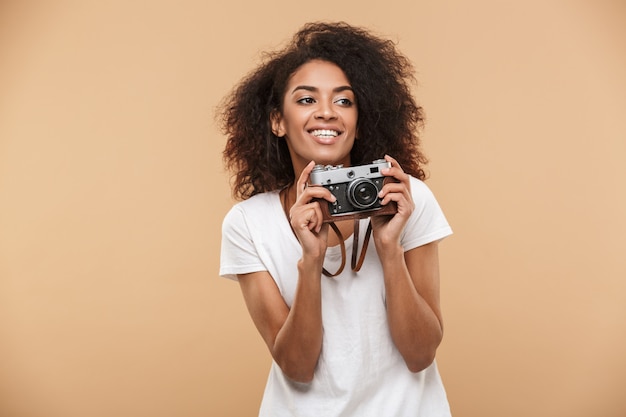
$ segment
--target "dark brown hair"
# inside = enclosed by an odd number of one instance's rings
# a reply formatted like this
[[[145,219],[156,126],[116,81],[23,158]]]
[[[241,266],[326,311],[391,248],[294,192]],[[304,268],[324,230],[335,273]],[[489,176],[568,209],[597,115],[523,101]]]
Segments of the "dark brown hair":
[[[332,62],[342,69],[353,87],[358,108],[358,139],[351,150],[351,161],[353,165],[367,164],[388,154],[397,159],[404,171],[420,179],[426,176],[422,166],[428,162],[420,149],[419,131],[423,123],[423,112],[411,94],[414,70],[410,61],[397,50],[394,42],[379,37],[364,29],[342,22],[332,23],[309,23],[301,28],[286,47],[278,51],[266,53],[262,64],[246,76],[221,103],[218,112],[221,129],[228,139],[223,153],[225,166],[233,173],[233,193],[236,198],[246,199],[256,194],[282,188],[294,182],[294,173],[286,142],[273,134],[270,121],[272,111],[282,111],[282,101],[289,78],[302,65],[314,59]]]

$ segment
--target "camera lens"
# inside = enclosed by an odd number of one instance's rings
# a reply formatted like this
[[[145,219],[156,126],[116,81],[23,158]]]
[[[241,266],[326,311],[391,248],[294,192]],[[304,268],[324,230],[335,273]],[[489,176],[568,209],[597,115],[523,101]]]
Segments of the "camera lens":
[[[358,179],[349,184],[347,195],[348,193],[348,201],[357,208],[364,209],[371,207],[378,201],[378,193],[379,191],[374,183],[367,179]]]

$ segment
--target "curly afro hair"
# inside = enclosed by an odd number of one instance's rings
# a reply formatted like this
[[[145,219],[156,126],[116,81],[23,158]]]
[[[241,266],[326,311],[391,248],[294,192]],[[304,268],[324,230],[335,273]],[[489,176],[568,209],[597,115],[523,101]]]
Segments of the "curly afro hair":
[[[413,64],[397,50],[394,42],[373,35],[370,31],[341,22],[331,23],[319,22],[305,24],[283,49],[265,54],[262,64],[246,76],[223,101],[218,109],[218,117],[227,140],[223,155],[226,168],[233,173],[233,195],[239,199],[246,199],[256,194],[279,189],[294,183],[295,177],[286,142],[273,134],[271,127],[270,114],[282,110],[282,102],[290,76],[302,65],[313,60],[322,60],[334,63],[342,69],[353,87],[358,108],[358,138],[351,151],[352,165],[368,164],[386,154],[394,156],[405,172],[424,180],[426,176],[423,166],[428,162],[420,149],[419,131],[423,125],[424,117],[422,108],[416,104],[411,92],[411,83],[415,81]]]

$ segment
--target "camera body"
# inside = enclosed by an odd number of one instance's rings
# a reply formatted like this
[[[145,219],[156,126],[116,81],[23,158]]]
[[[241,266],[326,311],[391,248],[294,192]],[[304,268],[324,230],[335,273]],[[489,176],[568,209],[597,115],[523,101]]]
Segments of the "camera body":
[[[397,212],[395,201],[385,205],[381,205],[378,195],[384,184],[393,178],[383,176],[380,171],[385,168],[390,168],[391,164],[383,159],[377,159],[370,164],[343,168],[342,164],[337,166],[325,165],[316,165],[310,175],[310,184],[325,187],[337,198],[333,204],[325,200],[320,202],[325,223],[348,218],[364,218],[374,215],[391,215]]]

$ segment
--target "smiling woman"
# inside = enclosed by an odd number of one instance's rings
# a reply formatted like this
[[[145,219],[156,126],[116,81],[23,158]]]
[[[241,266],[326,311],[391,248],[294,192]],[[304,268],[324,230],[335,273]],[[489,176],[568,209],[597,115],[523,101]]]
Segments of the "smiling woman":
[[[239,76],[257,62],[260,49],[280,41],[304,21],[331,16],[350,19],[392,37],[415,62],[420,81],[417,91],[429,118],[422,136],[431,159],[429,184],[457,233],[440,246],[442,306],[446,332],[436,358],[454,416],[552,417],[626,417],[626,261],[626,53],[626,1],[452,1],[376,2],[323,0],[308,8],[295,1],[246,2],[247,13],[240,13],[241,2],[173,2],[106,1],[0,1],[0,417],[189,417],[254,415],[262,398],[270,357],[247,312],[238,283],[218,278],[221,221],[233,204],[221,161],[225,140],[206,117]],[[296,182],[284,139],[272,135],[268,111],[281,105],[284,93],[275,103],[270,89],[238,114],[242,152],[249,152],[253,175],[248,184],[275,190]],[[382,76],[368,80],[358,73],[358,61],[338,62],[357,97],[358,127],[350,162],[369,164],[385,150],[366,151],[366,146],[389,145],[390,114],[403,119],[395,85],[381,85]],[[266,210],[255,216],[255,244],[278,241],[257,229],[266,222],[291,245],[276,261],[293,265],[302,253],[279,202],[271,200],[271,216]],[[364,301],[357,274],[349,290],[336,279],[321,278],[326,285],[344,289],[334,311],[353,324],[375,317],[351,313],[352,297]],[[379,341],[364,337],[370,323],[363,323],[363,332],[340,333],[348,359],[353,346]],[[331,268],[341,255],[331,243],[325,262]],[[406,173],[412,169],[403,154],[389,150]],[[283,289],[296,284],[287,276],[275,276]],[[378,71],[375,55],[366,55],[368,71]],[[352,54],[349,41],[335,49]],[[293,308],[292,291],[282,294]],[[362,302],[378,305],[382,296]]]
[[[350,166],[350,153],[355,139],[358,113],[354,93],[346,76],[337,65],[326,61],[314,60],[301,66],[290,78],[281,111],[274,111],[272,117],[272,131],[279,137],[285,137],[295,172],[301,172],[308,163],[313,160],[318,164]]]
[[[297,86],[304,87],[297,90],[306,103],[315,101],[305,87],[317,87],[293,83],[293,75],[305,64],[313,64],[313,61],[332,63],[341,70],[340,82],[330,88],[344,90],[349,86],[354,99],[350,108],[356,108],[358,117],[355,135],[359,143],[352,148],[350,158],[352,164],[369,163],[387,153],[394,156],[405,171],[419,179],[425,179],[423,167],[427,160],[420,148],[419,131],[423,123],[423,112],[411,94],[414,69],[412,63],[396,49],[393,41],[373,36],[364,29],[341,23],[305,25],[293,38],[291,43],[283,50],[268,53],[268,59],[246,77],[225,99],[218,114],[222,129],[228,139],[223,155],[227,166],[234,174],[233,192],[236,197],[245,199],[258,193],[282,188],[294,182],[298,173],[294,172],[286,140],[278,140],[276,125],[268,126],[281,114],[288,98]],[[351,98],[350,91],[336,91],[338,99]],[[342,100],[334,108],[348,104]],[[324,65],[329,72],[332,66]],[[302,71],[300,77],[309,71]]]
[[[368,31],[342,23],[306,25],[295,37],[293,43],[245,78],[223,105],[223,127],[228,139],[224,155],[227,165],[235,171],[234,193],[246,200],[234,206],[224,219],[220,275],[238,281],[250,315],[274,359],[259,416],[362,416],[366,415],[443,417],[451,414],[434,356],[442,338],[442,319],[439,299],[438,242],[452,232],[435,198],[422,181],[424,157],[419,150],[418,128],[422,115],[408,89],[412,66],[389,42],[376,37]],[[350,167],[378,160],[383,168],[375,173],[388,179],[369,198],[375,198],[380,206],[397,205],[397,210],[350,221],[330,217],[337,236],[331,234],[320,205],[343,200],[325,187],[308,186],[315,164]],[[346,247],[358,253],[358,230],[362,225],[372,232],[373,242],[362,248],[358,268],[343,270]],[[332,265],[337,274],[328,274],[324,266]]]

